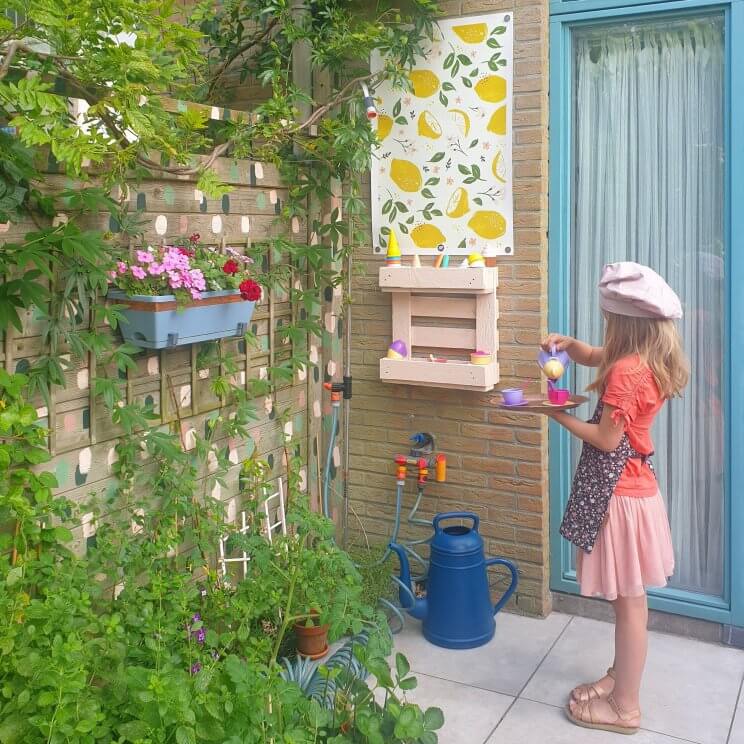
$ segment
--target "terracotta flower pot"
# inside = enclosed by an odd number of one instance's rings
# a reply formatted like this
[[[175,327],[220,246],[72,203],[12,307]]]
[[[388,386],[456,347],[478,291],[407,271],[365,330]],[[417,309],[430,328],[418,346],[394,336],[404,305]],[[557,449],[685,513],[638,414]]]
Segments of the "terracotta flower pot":
[[[309,626],[299,623],[294,626],[297,642],[297,650],[298,654],[314,659],[322,658],[328,651],[328,625],[315,625]]]

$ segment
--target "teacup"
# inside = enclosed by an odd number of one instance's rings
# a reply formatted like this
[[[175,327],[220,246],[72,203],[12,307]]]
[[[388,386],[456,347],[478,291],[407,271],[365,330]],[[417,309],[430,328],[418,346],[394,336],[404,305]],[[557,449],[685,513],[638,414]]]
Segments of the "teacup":
[[[549,386],[548,391],[548,399],[550,403],[557,405],[564,405],[568,400],[570,396],[570,391],[567,389],[560,389]]]
[[[518,388],[514,388],[510,389],[505,389],[501,391],[503,399],[505,405],[518,405],[524,402],[524,394],[522,389]]]

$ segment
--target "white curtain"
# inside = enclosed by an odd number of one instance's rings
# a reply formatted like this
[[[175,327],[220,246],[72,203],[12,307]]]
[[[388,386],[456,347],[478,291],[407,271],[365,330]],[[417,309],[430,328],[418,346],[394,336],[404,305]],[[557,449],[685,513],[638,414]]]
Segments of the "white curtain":
[[[723,23],[719,15],[699,19],[621,24],[578,31],[574,37],[574,111],[571,317],[573,335],[600,345],[604,322],[598,309],[596,286],[604,263],[629,259],[655,268],[680,295],[686,313],[680,328],[692,366],[692,379],[683,399],[670,402],[658,417],[654,430],[657,474],[668,508],[676,552],[676,570],[672,586],[721,597],[724,578],[724,376],[724,226]],[[580,391],[592,380],[590,370],[580,370],[574,383]]]

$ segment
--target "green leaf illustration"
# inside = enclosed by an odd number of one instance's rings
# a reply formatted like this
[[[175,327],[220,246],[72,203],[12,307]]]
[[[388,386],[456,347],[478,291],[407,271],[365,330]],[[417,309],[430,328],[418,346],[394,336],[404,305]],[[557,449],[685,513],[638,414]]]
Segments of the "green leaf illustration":
[[[432,177],[426,180],[425,185],[427,186],[431,186],[438,185],[440,180],[440,179],[436,177]]]
[[[479,141],[479,139],[475,138],[477,139],[472,140],[469,145],[469,149],[471,149],[477,145]]]
[[[438,152],[433,155],[429,162],[430,162],[434,163],[439,162],[444,159],[445,155],[445,152]]]
[[[398,201],[394,204],[398,210],[403,213],[407,213],[409,211],[408,208],[403,202]]]
[[[435,197],[433,193],[427,188],[425,188],[421,191],[421,195],[425,197],[425,198],[434,199]]]
[[[457,58],[459,62],[466,66],[473,64],[469,57],[463,54],[459,54]]]
[[[382,214],[384,215],[388,213],[391,209],[393,205],[393,200],[391,199],[387,201],[386,201],[382,208]]]
[[[442,85],[442,89],[446,91],[453,91],[455,90],[455,86],[450,82],[449,81],[445,81]]]
[[[393,108],[393,117],[397,117],[400,115],[401,111],[401,100],[399,99],[395,104]]]
[[[440,91],[439,96],[439,100],[440,102],[443,106],[447,106],[449,102],[448,98],[444,95],[444,93]]]
[[[492,49],[501,48],[501,46],[499,42],[495,39],[494,38],[490,38],[487,43],[487,46]]]
[[[466,77],[462,77],[461,79],[464,86],[468,88],[472,88],[473,86],[471,79]]]
[[[491,33],[493,34],[500,35],[504,34],[506,30],[506,26],[497,26]]]
[[[445,68],[443,69],[448,69],[451,67],[455,60],[455,55],[454,53],[450,53],[445,59],[443,67]]]
[[[470,169],[466,166],[462,164],[459,164],[458,167],[459,172],[463,174],[464,175],[470,175]]]
[[[409,123],[408,122],[407,118],[403,116],[400,116],[395,118],[395,123],[399,124],[400,125],[406,125]]]

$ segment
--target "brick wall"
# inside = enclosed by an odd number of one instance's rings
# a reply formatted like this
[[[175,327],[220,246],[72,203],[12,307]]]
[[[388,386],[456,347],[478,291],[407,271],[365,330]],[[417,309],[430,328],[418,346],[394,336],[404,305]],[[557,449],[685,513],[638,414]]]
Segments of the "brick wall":
[[[353,373],[355,381],[351,423],[351,465],[350,488],[352,508],[370,538],[384,539],[390,530],[395,487],[392,456],[407,451],[409,434],[426,430],[435,435],[438,449],[448,454],[448,483],[429,485],[422,513],[428,517],[439,511],[464,508],[479,512],[488,553],[515,559],[520,569],[520,588],[509,606],[520,612],[541,615],[550,612],[548,526],[547,455],[547,426],[542,417],[510,415],[494,408],[500,395],[385,384],[378,381],[378,362],[391,340],[390,298],[377,288],[377,272],[380,261],[369,248],[359,257],[365,272],[356,278],[353,305]],[[539,385],[539,371],[535,363],[536,346],[546,330],[547,300],[547,162],[548,85],[547,76],[548,3],[531,0],[456,0],[439,4],[448,17],[497,11],[512,11],[515,18],[513,144],[515,255],[494,260],[500,273],[499,304],[501,388],[518,381]],[[410,508],[414,489],[409,485],[404,504]],[[360,523],[352,515],[349,528],[354,529]]]

